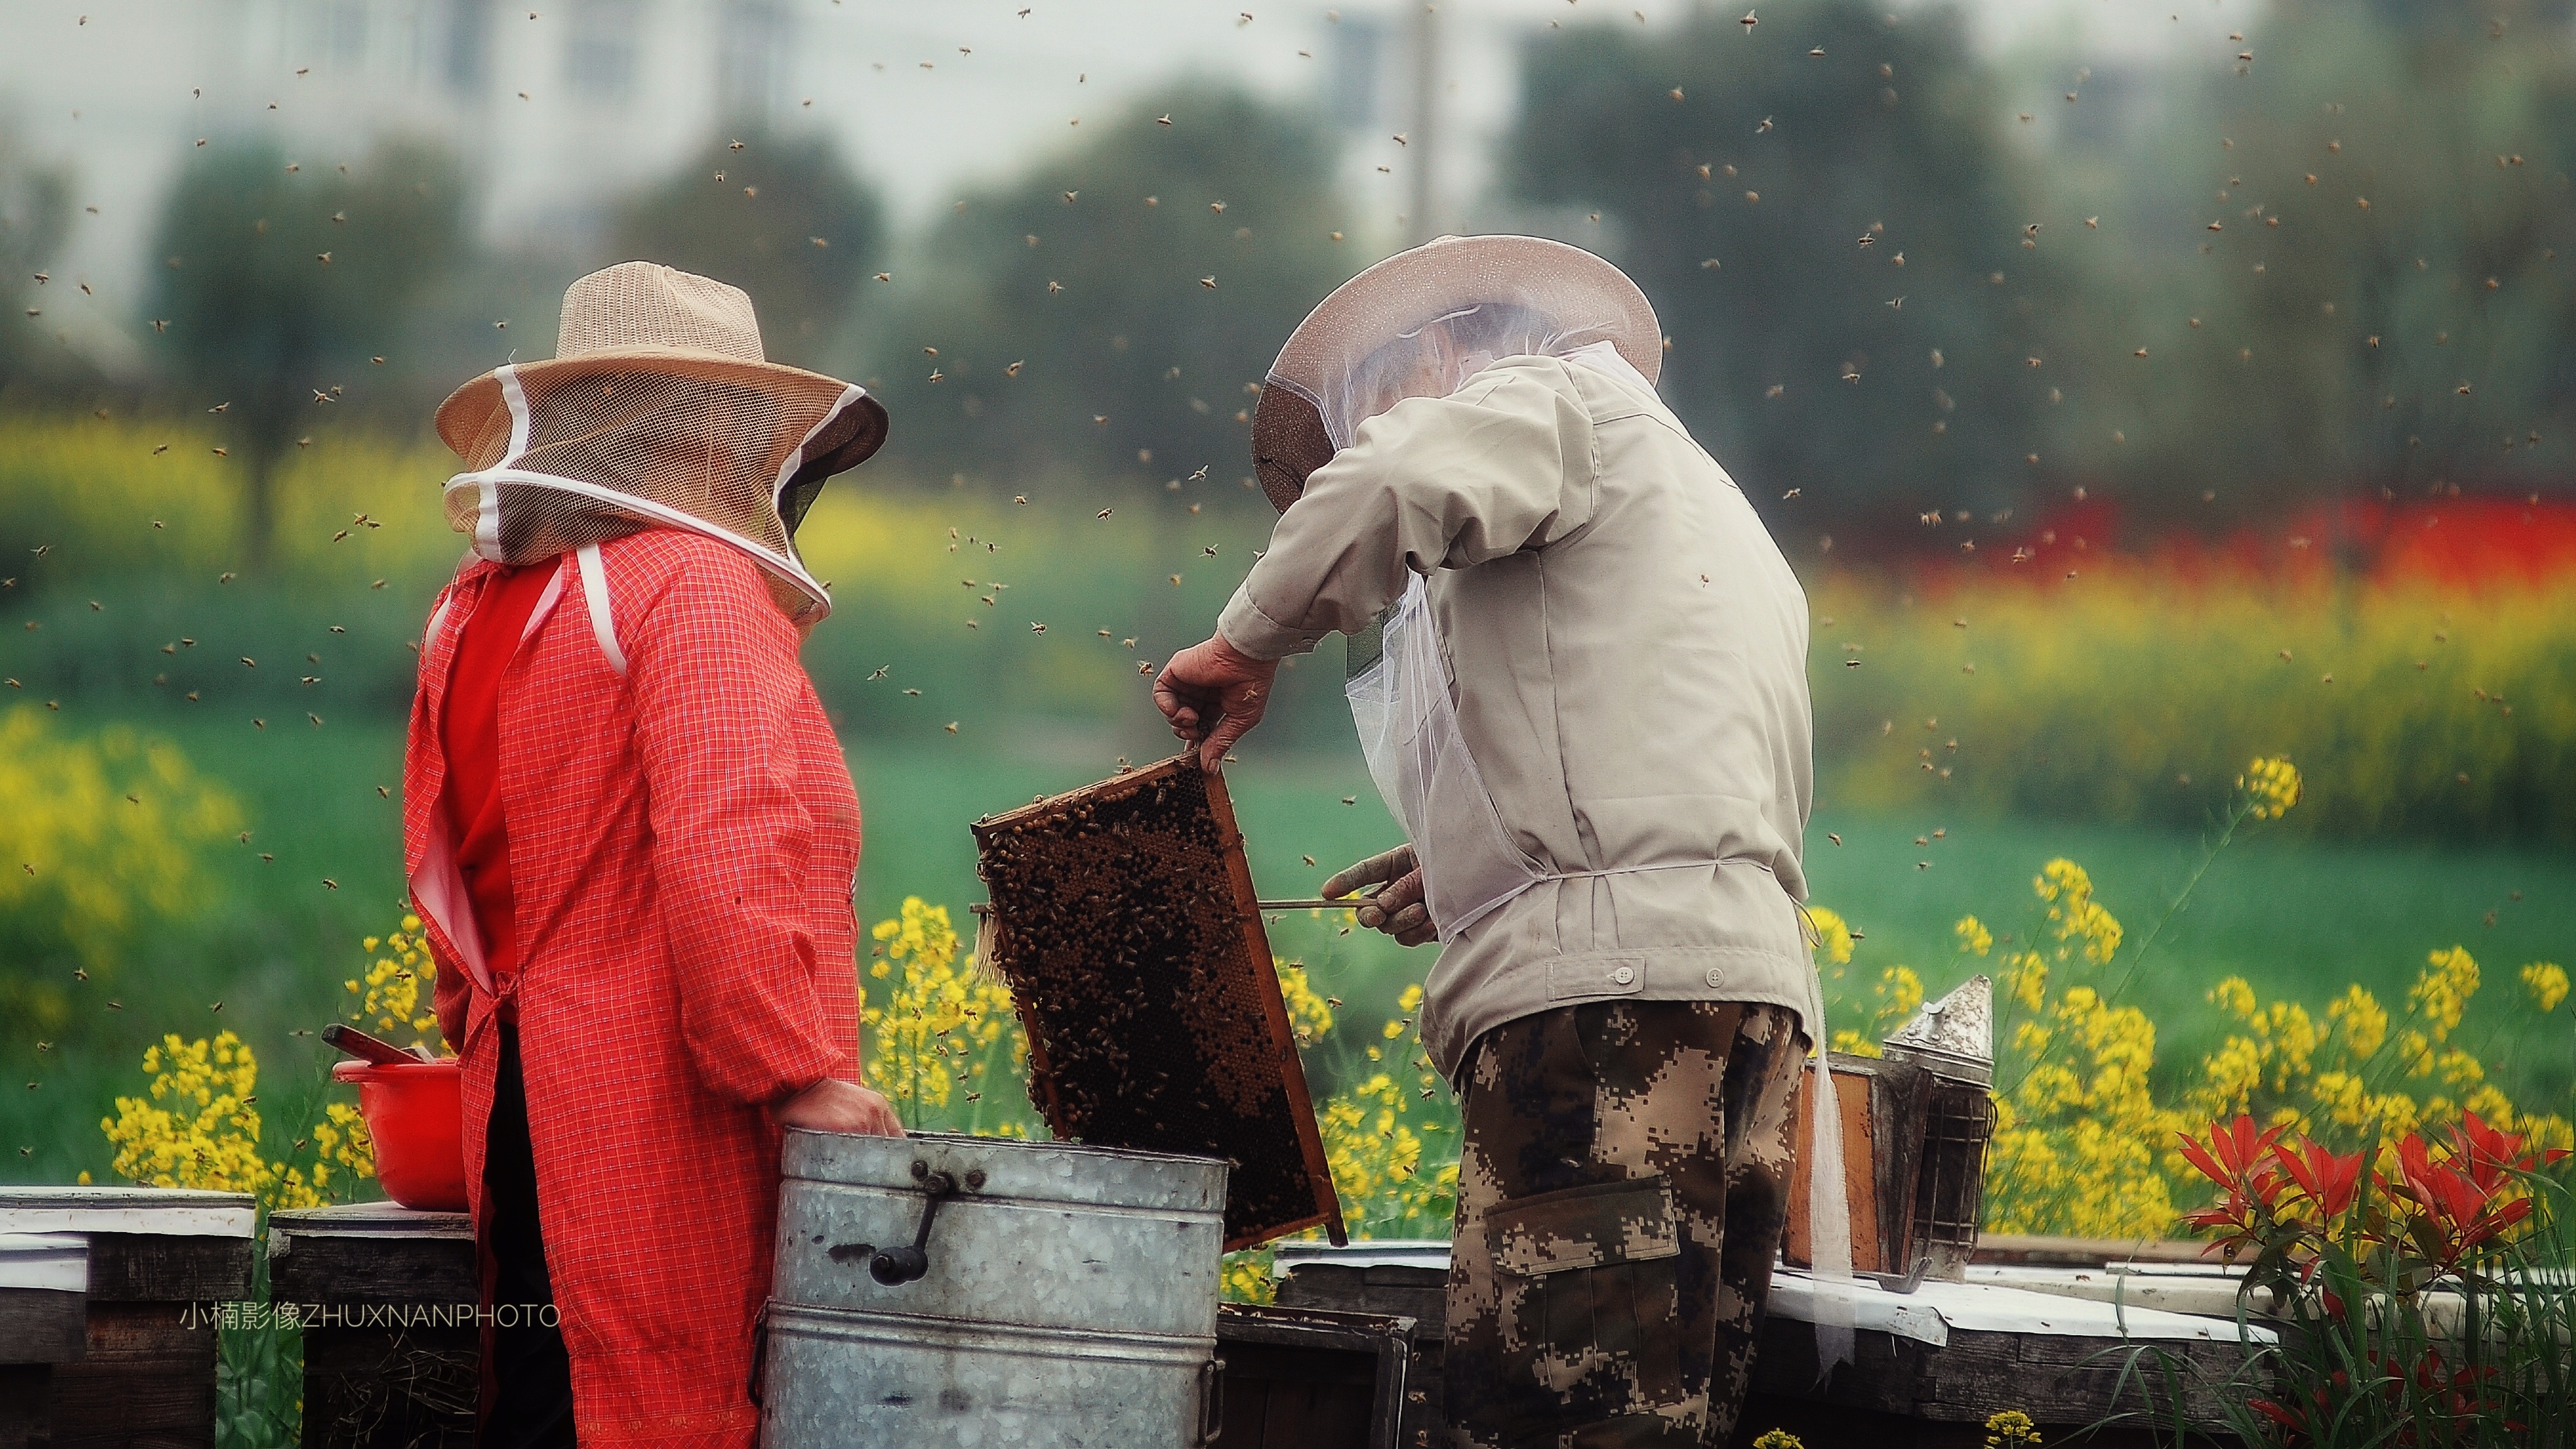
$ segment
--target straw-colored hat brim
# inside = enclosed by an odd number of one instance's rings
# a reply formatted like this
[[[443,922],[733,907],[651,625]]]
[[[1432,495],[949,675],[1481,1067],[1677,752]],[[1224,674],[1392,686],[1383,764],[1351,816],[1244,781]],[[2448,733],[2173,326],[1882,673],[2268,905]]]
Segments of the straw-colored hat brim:
[[[1440,238],[1378,262],[1350,279],[1314,308],[1286,342],[1256,405],[1251,434],[1258,481],[1271,502],[1282,512],[1302,494],[1307,475],[1330,460],[1335,450],[1319,412],[1291,381],[1355,363],[1397,336],[1444,314],[1485,302],[1516,302],[1575,324],[1605,323],[1614,348],[1651,383],[1659,377],[1663,340],[1651,305],[1629,276],[1607,261],[1578,247],[1537,237],[1500,235]]]
[[[785,384],[808,384],[837,391],[849,385],[824,374],[710,350],[642,345],[588,351],[571,357],[516,364],[513,370],[524,384],[616,373],[664,373],[739,385],[756,390],[785,390]],[[882,447],[888,432],[888,414],[873,395],[863,394],[853,405],[842,410],[809,445],[799,474],[834,474],[858,466]],[[436,410],[436,427],[443,441],[462,457],[494,415],[507,411],[498,371],[477,376],[454,391]]]

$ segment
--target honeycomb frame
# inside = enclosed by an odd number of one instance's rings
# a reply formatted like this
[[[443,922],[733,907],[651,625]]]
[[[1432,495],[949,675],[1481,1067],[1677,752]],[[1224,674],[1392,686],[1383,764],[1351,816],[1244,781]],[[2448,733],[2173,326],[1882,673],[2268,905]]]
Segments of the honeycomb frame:
[[[1030,1097],[1058,1140],[1229,1159],[1226,1247],[1231,1252],[1320,1225],[1337,1244],[1345,1240],[1342,1218],[1231,803],[1222,780],[1184,754],[975,822],[979,873],[990,891],[988,964],[1008,985],[1029,1039]]]

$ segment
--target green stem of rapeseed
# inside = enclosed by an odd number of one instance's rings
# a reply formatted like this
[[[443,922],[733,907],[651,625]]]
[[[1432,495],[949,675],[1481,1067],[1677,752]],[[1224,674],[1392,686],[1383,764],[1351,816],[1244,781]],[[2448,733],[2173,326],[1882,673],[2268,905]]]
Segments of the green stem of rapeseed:
[[[2141,962],[2169,924],[2184,907],[2218,856],[2232,840],[2234,833],[2253,812],[2256,802],[2250,794],[2238,792],[2225,823],[2216,839],[2205,844],[2196,867],[2160,917],[2132,951],[2127,966],[2119,980],[2104,997],[2105,1005],[2116,1005],[2135,976]]]

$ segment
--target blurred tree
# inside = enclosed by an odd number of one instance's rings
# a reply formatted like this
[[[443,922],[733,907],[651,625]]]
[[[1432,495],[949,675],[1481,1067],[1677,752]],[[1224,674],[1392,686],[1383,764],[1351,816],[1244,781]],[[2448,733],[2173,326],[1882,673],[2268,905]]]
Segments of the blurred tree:
[[[750,295],[762,323],[765,348],[773,361],[820,366],[835,351],[866,274],[877,269],[883,234],[882,206],[873,191],[851,173],[830,138],[819,134],[787,135],[748,129],[715,139],[659,183],[635,194],[618,207],[613,234],[619,260],[650,260],[736,284]]]
[[[1670,340],[1663,394],[1770,512],[1793,486],[1829,518],[1863,507],[1871,517],[2007,501],[2032,477],[2050,381],[2038,328],[2068,278],[2012,201],[2001,129],[2007,118],[1990,77],[1971,52],[1960,13],[1944,7],[1909,8],[1901,18],[1855,0],[1765,5],[1755,26],[1703,6],[1674,32],[1605,25],[1541,34],[1525,48],[1522,115],[1507,146],[1509,185],[1522,200],[1595,212],[1606,225],[1573,238],[1601,237],[1655,303]]]
[[[2202,212],[2190,222],[2209,321],[2176,352],[2199,416],[2174,446],[2203,456],[2212,487],[2231,487],[2251,506],[2355,484],[2403,495],[2465,484],[2519,492],[2560,482],[2576,452],[2576,293],[2565,280],[2576,254],[2576,54],[2562,28],[2508,49],[2496,43],[2516,25],[2563,17],[2563,4],[2478,7],[2384,2],[2365,9],[2282,0],[2246,46],[2263,59],[2222,80],[2189,125],[2223,139],[2192,148]]]
[[[269,556],[277,511],[274,491],[277,463],[317,410],[351,396],[375,358],[394,351],[414,305],[449,270],[462,249],[465,188],[452,158],[429,144],[380,141],[361,162],[329,169],[292,162],[274,141],[233,143],[195,156],[166,200],[154,247],[163,264],[153,307],[157,336],[178,379],[210,409],[230,413],[244,480],[243,547],[253,567]]]
[[[1332,139],[1321,125],[1232,90],[1182,89],[1085,125],[1078,148],[1034,165],[1017,179],[965,201],[929,237],[923,260],[930,273],[915,303],[871,339],[870,361],[897,421],[890,448],[925,472],[967,467],[1059,468],[1093,478],[1170,481],[1206,467],[1217,480],[1248,476],[1248,395],[1303,314],[1368,258],[1334,237],[1343,224]]]
[[[9,315],[0,318],[0,387],[5,387],[28,372],[31,355],[44,336],[40,314],[43,305],[32,275],[46,265],[66,233],[71,212],[69,168],[36,161],[14,128],[0,125],[0,300],[9,303]]]

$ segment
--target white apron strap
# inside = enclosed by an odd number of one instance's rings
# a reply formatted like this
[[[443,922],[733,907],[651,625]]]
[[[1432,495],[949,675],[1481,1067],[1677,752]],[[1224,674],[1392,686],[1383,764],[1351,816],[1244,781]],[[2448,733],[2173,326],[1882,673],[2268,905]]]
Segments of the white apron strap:
[[[1806,1094],[1810,1106],[1809,1215],[1811,1254],[1810,1274],[1816,1290],[1814,1315],[1819,1385],[1828,1380],[1836,1366],[1854,1357],[1854,1324],[1852,1244],[1838,1095],[1832,1080],[1820,980],[1811,970],[1812,1016],[1816,1031]]]
[[[590,544],[576,550],[576,559],[581,576],[587,609],[597,643],[612,670],[622,679],[627,675],[627,661],[616,633],[611,602],[598,544]]]

